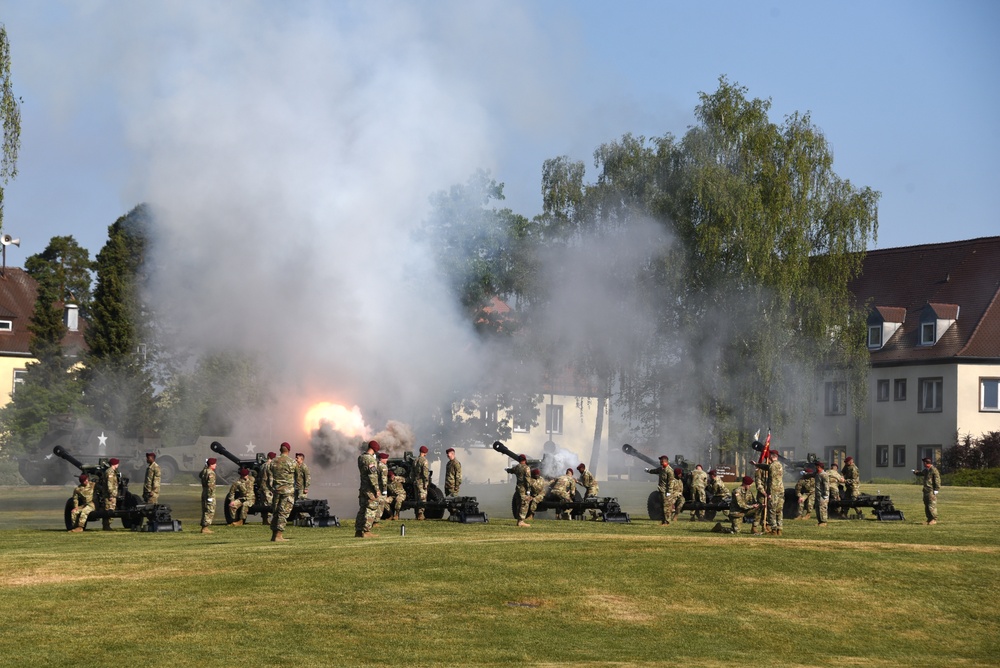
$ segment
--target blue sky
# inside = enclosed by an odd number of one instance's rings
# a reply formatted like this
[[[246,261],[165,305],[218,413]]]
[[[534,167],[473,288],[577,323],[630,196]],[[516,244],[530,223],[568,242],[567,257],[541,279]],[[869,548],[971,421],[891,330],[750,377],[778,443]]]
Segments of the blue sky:
[[[355,105],[367,116],[404,95],[407,83],[433,91],[425,97],[453,116],[449,123],[468,143],[420,139],[396,170],[356,170],[346,157],[326,177],[384,178],[378,189],[359,182],[353,192],[395,191],[394,180],[412,178],[408,169],[427,169],[407,191],[415,210],[429,194],[484,166],[506,185],[509,207],[529,217],[539,212],[541,161],[561,154],[590,163],[594,148],[627,132],[645,135],[682,134],[692,122],[699,91],[714,91],[720,74],[747,87],[751,96],[770,98],[775,121],[793,111],[809,111],[833,148],[838,175],[882,192],[878,248],[998,235],[1000,130],[996,124],[1000,83],[1000,2],[592,2],[550,0],[536,3],[322,3],[0,2],[0,15],[12,44],[14,89],[22,97],[23,133],[18,177],[6,186],[4,231],[22,239],[21,249],[9,249],[8,265],[42,250],[52,235],[72,234],[95,255],[105,240],[107,226],[140,201],[185,197],[191,186],[163,187],[174,171],[150,166],[170,164],[173,170],[198,173],[200,163],[179,164],[169,149],[183,145],[191,155],[240,118],[238,113],[215,125],[190,108],[198,98],[181,96],[186,86],[219,92],[214,105],[241,94],[267,97],[270,82],[276,96],[293,99],[303,123],[321,125],[331,108]],[[323,84],[322,76],[385,78],[385,87],[366,85],[353,100],[351,85],[341,85],[337,99],[314,99],[287,82],[314,67],[308,45],[326,40],[344,42],[339,67],[302,80],[303,88]],[[274,78],[245,86],[233,84],[254,61],[244,51],[247,43],[282,54]],[[423,130],[417,122],[392,140],[404,144]],[[391,81],[394,68],[416,73]],[[239,200],[242,190],[219,188]],[[213,173],[205,171],[202,182],[211,187]],[[339,109],[329,113],[331,122],[340,122]]]

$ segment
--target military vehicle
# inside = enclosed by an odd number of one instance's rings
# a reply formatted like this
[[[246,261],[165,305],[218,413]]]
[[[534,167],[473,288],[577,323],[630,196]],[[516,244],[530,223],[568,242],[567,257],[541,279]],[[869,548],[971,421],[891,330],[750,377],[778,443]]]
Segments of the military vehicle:
[[[55,446],[53,454],[74,467],[80,472],[88,474],[94,483],[94,500],[95,510],[91,511],[85,523],[94,520],[120,518],[124,527],[136,531],[160,532],[181,531],[181,521],[171,519],[171,508],[165,505],[144,503],[140,497],[128,491],[129,478],[122,474],[120,465],[116,474],[118,478],[117,502],[114,510],[104,510],[105,491],[99,481],[110,467],[109,461],[105,458],[96,464],[85,464],[76,458],[61,446]],[[74,528],[70,515],[74,508],[74,499],[70,497],[65,504],[64,519],[67,530]]]
[[[713,520],[717,512],[729,510],[729,497],[713,496],[708,497],[705,502],[693,502],[693,493],[691,487],[691,463],[681,455],[677,455],[672,468],[681,468],[684,472],[683,476],[685,501],[682,511],[703,511],[706,520]],[[651,520],[663,521],[663,505],[659,490],[654,490],[647,498],[647,514]],[[661,466],[659,461],[648,456],[626,443],[622,447],[623,452],[649,464],[651,468],[658,470]]]

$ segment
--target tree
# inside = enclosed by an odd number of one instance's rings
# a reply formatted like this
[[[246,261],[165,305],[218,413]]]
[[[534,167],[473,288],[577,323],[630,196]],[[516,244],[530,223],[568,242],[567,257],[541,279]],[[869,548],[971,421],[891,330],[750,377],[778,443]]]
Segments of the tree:
[[[127,436],[142,436],[156,431],[158,425],[153,396],[152,369],[155,353],[147,338],[152,319],[151,311],[142,299],[150,213],[146,205],[139,205],[109,227],[108,241],[97,256],[97,283],[91,308],[92,318],[86,333],[86,340],[89,348],[82,376],[85,382],[86,402],[90,407],[92,417],[102,425]]]
[[[19,99],[13,94],[10,47],[5,25],[0,22],[0,117],[3,127],[3,135],[2,154],[0,154],[0,230],[3,226],[4,186],[17,175],[16,164],[20,146],[21,119],[20,114]]]

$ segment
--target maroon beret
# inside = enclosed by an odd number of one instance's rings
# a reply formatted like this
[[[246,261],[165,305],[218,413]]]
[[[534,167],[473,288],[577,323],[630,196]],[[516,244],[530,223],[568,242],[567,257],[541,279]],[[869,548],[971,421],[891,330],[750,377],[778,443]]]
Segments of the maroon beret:
[[[446,454],[449,453],[454,453],[455,451],[455,449],[453,448],[449,448],[446,450]]]
[[[157,455],[153,452],[147,452],[146,455],[146,457],[152,457],[154,460],[156,456]]]
[[[717,471],[714,469],[712,469],[709,471],[709,475],[713,475],[713,476],[717,474]]]
[[[583,471],[586,469],[585,464],[581,462],[582,463],[578,464],[577,469],[582,472]]]
[[[659,458],[660,462],[667,461],[669,462],[669,456],[665,455],[661,455]]]
[[[290,451],[290,444],[287,442],[282,442],[279,447],[280,452],[286,452]]]
[[[241,468],[239,472],[239,473],[241,477],[245,477],[249,476],[250,472],[249,469],[245,468]]]
[[[89,480],[89,475],[87,474],[80,474],[79,479],[80,483],[84,484],[88,482]]]
[[[387,476],[389,479],[393,479],[395,478],[395,474],[393,471],[389,471]]]
[[[541,475],[541,471],[540,470],[536,468],[531,470],[531,474],[536,477]]]
[[[822,462],[818,462],[818,460],[815,464],[816,468],[819,469],[824,469],[825,471],[825,464]]]
[[[752,477],[748,476],[744,476],[742,479],[742,483],[745,487],[746,486],[752,485],[754,481]]]
[[[303,453],[295,453],[295,455],[294,455],[296,458],[301,457],[305,458]]]
[[[683,474],[683,469],[679,468],[674,469],[674,471],[675,477],[681,477]]]
[[[389,458],[389,453],[385,452],[381,452],[380,454],[379,452],[378,458],[382,460],[388,460]]]
[[[116,465],[118,465],[120,463],[118,459],[116,458],[112,458],[109,460],[109,464],[113,466]]]
[[[373,440],[368,443],[368,448],[372,450],[374,451],[372,452],[379,452],[380,448],[380,447],[377,441]]]
[[[853,462],[853,458],[850,456],[849,456],[845,458],[845,463],[849,463]]]
[[[267,457],[269,459],[273,459],[277,456],[275,452],[268,452]]]
[[[420,453],[424,454],[428,453],[428,448],[425,446],[420,446],[419,451]]]
[[[525,454],[520,454],[518,458],[519,461],[522,462],[526,462],[527,460],[527,458]]]
[[[217,464],[217,459],[215,458],[208,458],[206,462],[208,466],[209,465]]]

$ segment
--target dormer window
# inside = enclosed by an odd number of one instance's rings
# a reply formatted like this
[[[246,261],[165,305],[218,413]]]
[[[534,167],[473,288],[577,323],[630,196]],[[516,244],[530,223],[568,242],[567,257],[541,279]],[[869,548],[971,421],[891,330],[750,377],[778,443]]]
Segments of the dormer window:
[[[11,320],[0,319],[0,332],[11,332],[13,329],[13,324]]]
[[[873,351],[881,349],[893,336],[900,328],[905,319],[906,309],[899,307],[892,307],[876,306],[867,319],[868,331],[867,347]]]
[[[932,346],[939,342],[944,335],[959,318],[959,305],[935,303],[927,303],[921,311],[919,333],[919,345],[924,346]]]
[[[922,323],[920,331],[921,332],[920,341],[920,345],[932,345],[936,342],[935,331],[935,323]]]
[[[870,326],[868,329],[868,348],[880,348],[882,345],[882,326]]]

